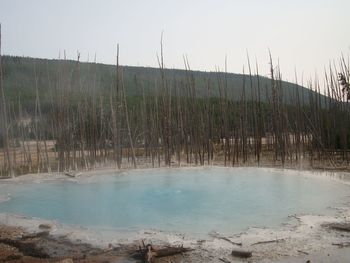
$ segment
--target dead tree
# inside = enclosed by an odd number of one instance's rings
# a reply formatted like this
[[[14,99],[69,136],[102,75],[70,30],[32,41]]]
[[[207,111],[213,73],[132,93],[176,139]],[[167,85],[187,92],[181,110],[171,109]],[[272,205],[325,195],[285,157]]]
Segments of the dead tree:
[[[11,156],[10,155],[9,126],[7,112],[6,100],[5,95],[3,81],[2,57],[1,52],[1,24],[0,25],[0,82],[1,102],[2,120],[4,132],[3,138],[4,144],[4,154],[5,158],[7,161],[7,169],[9,173],[9,174],[12,178],[14,176],[14,172],[12,164]]]

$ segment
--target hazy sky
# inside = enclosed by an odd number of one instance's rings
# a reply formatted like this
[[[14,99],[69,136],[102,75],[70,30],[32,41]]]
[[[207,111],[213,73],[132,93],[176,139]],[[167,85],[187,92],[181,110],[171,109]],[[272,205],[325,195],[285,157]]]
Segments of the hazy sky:
[[[90,55],[90,61],[96,52],[98,62],[115,64],[116,44],[120,43],[120,61],[124,65],[157,66],[157,54],[160,50],[160,35],[164,32],[164,44],[165,62],[167,67],[183,68],[183,54],[187,55],[192,69],[205,70],[215,70],[216,65],[223,69],[226,54],[228,59],[228,71],[241,73],[246,60],[246,50],[254,61],[257,57],[262,75],[267,75],[269,70],[268,49],[270,49],[275,60],[279,60],[284,79],[293,80],[295,67],[299,75],[304,72],[305,77],[314,76],[316,69],[320,76],[330,60],[339,58],[342,52],[348,56],[350,43],[350,0],[248,0],[244,1],[226,0],[172,0],[128,0],[122,1],[102,0],[98,1],[78,0],[0,0],[0,21],[2,25],[2,53],[6,54],[50,58],[58,58],[59,51],[66,50],[68,58],[75,59],[77,50],[81,52],[83,62]]]

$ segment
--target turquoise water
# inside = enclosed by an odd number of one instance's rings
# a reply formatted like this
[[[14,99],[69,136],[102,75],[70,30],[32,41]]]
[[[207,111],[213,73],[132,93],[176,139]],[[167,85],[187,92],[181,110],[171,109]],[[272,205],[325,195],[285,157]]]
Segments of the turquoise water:
[[[11,200],[0,204],[0,212],[7,212],[46,219],[53,219],[66,224],[81,225],[91,227],[111,227],[124,230],[153,229],[168,231],[185,232],[191,234],[204,234],[214,231],[233,234],[242,231],[251,226],[260,226],[277,227],[287,220],[288,215],[297,214],[328,214],[332,212],[328,207],[338,205],[347,198],[350,192],[349,186],[327,179],[307,176],[303,176],[302,173],[272,169],[246,168],[192,168],[188,169],[171,169],[137,170],[117,175],[103,176],[96,175],[88,179],[80,179],[76,182],[68,181],[55,181],[36,183],[6,184],[6,193],[10,193]]]

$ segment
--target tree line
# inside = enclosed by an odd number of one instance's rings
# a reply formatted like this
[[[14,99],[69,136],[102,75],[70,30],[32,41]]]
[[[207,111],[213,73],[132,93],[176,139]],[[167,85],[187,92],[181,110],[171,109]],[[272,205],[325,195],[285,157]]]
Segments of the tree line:
[[[258,67],[251,64],[249,57],[240,82],[233,85],[226,70],[214,72],[207,78],[199,78],[197,73],[191,70],[188,60],[184,59],[185,69],[181,78],[176,78],[166,69],[162,52],[159,58],[158,74],[146,81],[135,74],[132,79],[134,93],[130,94],[125,76],[125,68],[119,65],[119,47],[116,64],[110,74],[111,81],[103,84],[97,76],[98,64],[90,62],[88,69],[78,53],[76,61],[67,60],[65,56],[56,61],[55,67],[46,62],[46,74],[38,73],[36,62],[32,60],[31,82],[27,86],[36,92],[29,98],[19,92],[15,94],[5,85],[3,64],[0,53],[1,135],[0,174],[4,176],[35,172],[66,171],[72,170],[91,169],[101,166],[111,166],[120,169],[126,167],[200,165],[218,164],[228,166],[253,165],[276,166],[349,168],[350,131],[349,98],[349,70],[344,58],[340,59],[339,67],[332,65],[326,73],[323,82],[317,79],[302,84],[296,77],[295,84],[283,82],[278,66],[270,59],[269,79],[260,76]],[[44,84],[46,93],[41,92]],[[304,84],[309,88],[306,94]],[[43,75],[47,81],[43,84]],[[325,87],[321,93],[321,86]]]

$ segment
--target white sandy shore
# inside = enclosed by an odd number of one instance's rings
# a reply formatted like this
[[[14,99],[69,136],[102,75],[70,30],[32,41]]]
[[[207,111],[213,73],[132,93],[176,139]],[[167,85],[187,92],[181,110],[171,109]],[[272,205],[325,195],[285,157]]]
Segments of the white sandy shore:
[[[350,248],[348,247],[346,248],[336,248],[326,249],[307,255],[295,257],[285,257],[277,261],[272,262],[274,263],[305,263],[308,259],[310,262],[321,263],[346,263],[350,262]],[[271,261],[267,261],[265,262],[269,262]]]
[[[219,258],[226,258],[236,262],[230,254],[233,248],[240,248],[227,240],[243,244],[241,248],[253,251],[253,256],[249,262],[305,262],[309,259],[313,262],[346,262],[341,259],[350,258],[350,248],[338,249],[332,244],[350,242],[350,233],[333,231],[321,226],[326,223],[350,221],[350,201],[339,207],[333,208],[337,211],[335,216],[311,215],[295,215],[282,227],[278,229],[260,228],[251,228],[242,233],[224,237],[218,233],[214,233],[205,240],[198,240],[192,237],[182,234],[164,232],[153,230],[131,231],[122,231],[114,229],[90,229],[85,227],[64,225],[58,222],[9,214],[0,214],[0,223],[13,226],[20,226],[31,232],[39,231],[39,225],[44,223],[52,225],[51,234],[55,236],[65,236],[75,242],[86,242],[99,247],[106,247],[110,244],[117,246],[121,244],[139,243],[143,239],[156,244],[184,245],[195,249],[187,258],[186,262],[222,262]],[[0,187],[15,183],[35,182],[39,183],[49,180],[63,180],[87,182],[97,180],[103,176],[118,175],[127,171],[117,171],[113,169],[105,169],[85,172],[73,179],[60,173],[46,174],[33,174],[0,181]],[[317,176],[326,180],[336,180],[350,185],[350,173],[301,171],[303,176]],[[254,245],[256,242],[275,241],[275,242],[265,243]],[[6,201],[9,197],[5,194],[0,200]],[[285,170],[285,172],[295,175],[295,171]],[[189,167],[185,169],[199,169]],[[233,169],[224,167],[221,169]],[[245,168],[233,168],[237,169],[247,169]],[[264,169],[274,169],[272,168],[260,168]]]

